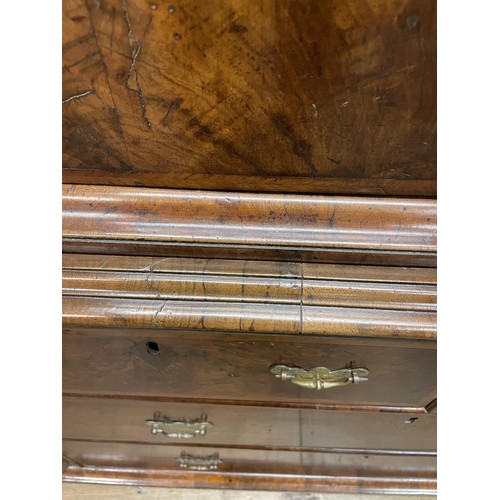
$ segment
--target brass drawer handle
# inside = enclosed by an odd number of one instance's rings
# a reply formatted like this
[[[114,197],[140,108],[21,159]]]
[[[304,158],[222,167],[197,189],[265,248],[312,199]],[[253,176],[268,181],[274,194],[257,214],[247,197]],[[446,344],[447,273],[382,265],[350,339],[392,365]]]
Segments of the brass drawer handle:
[[[359,383],[368,380],[369,369],[363,368],[351,368],[332,370],[325,367],[315,367],[308,370],[296,367],[292,367],[277,364],[270,367],[270,371],[278,378],[282,380],[289,380],[293,383],[303,387],[320,390],[353,383]]]
[[[168,438],[183,439],[188,439],[205,435],[208,428],[214,425],[212,422],[207,421],[207,414],[202,414],[198,419],[186,419],[174,420],[167,417],[161,417],[160,412],[155,412],[153,419],[145,421],[151,428],[151,435],[162,434]]]
[[[186,469],[203,471],[210,470],[216,470],[223,461],[219,458],[219,454],[217,453],[207,456],[197,456],[188,454],[183,451],[180,456],[177,460],[179,463],[180,468],[186,468]]]

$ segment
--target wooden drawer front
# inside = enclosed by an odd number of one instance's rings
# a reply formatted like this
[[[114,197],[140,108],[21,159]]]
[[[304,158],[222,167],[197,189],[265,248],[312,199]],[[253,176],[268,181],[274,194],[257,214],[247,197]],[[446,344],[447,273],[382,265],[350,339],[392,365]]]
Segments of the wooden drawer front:
[[[66,467],[62,478],[73,481],[170,486],[174,485],[235,488],[288,490],[325,491],[400,492],[434,492],[436,480],[436,458],[431,456],[388,456],[352,453],[308,453],[293,451],[252,450],[232,448],[173,445],[157,446],[144,444],[116,443],[99,443],[87,441],[63,440],[63,451]],[[191,470],[194,456],[202,467],[212,467],[208,470]],[[183,454],[186,467],[181,467]]]
[[[399,407],[408,411],[417,411],[435,398],[436,376],[436,354],[433,343],[407,343],[370,340],[309,337],[302,342],[297,337],[252,335],[203,335],[185,332],[117,329],[111,330],[74,329],[65,331],[63,343],[63,389],[66,395],[86,395],[202,399],[268,402],[272,405],[307,404],[379,406]],[[368,381],[320,390],[305,388],[291,382],[277,379],[269,370],[275,364],[298,366],[307,369],[323,366],[332,369],[341,369],[349,366],[367,368],[369,372]]]
[[[183,452],[195,457],[211,457],[217,453],[221,462],[211,470],[226,471],[265,472],[279,471],[291,474],[330,474],[334,471],[352,475],[354,466],[362,466],[366,473],[384,470],[392,471],[399,470],[419,470],[431,472],[436,469],[436,456],[415,456],[402,454],[397,456],[374,455],[355,453],[315,453],[296,451],[251,450],[234,448],[187,446],[183,444],[171,444],[160,446],[149,444],[115,443],[97,443],[89,441],[63,439],[63,454],[69,461],[83,466],[140,468],[161,470],[170,469],[190,469],[190,467],[181,467],[179,458]]]
[[[131,441],[161,444],[168,442],[182,442],[212,444],[287,446],[291,447],[300,446],[300,434],[299,429],[300,421],[299,410],[276,408],[254,408],[220,405],[138,401],[80,398],[64,398],[63,403],[63,437],[68,438],[89,439],[96,440]],[[162,434],[151,434],[151,427],[145,421],[153,419],[156,412],[173,420],[199,419],[203,413],[213,425],[206,429],[206,435],[186,439],[170,438]]]
[[[436,419],[434,415],[408,415],[402,414],[305,410],[188,403],[157,402],[82,398],[64,398],[63,403],[63,437],[71,439],[84,439],[114,442],[127,441],[159,444],[179,442],[234,446],[291,449],[299,448],[308,449],[328,448],[335,449],[376,450],[390,454],[395,454],[401,451],[408,453],[433,453],[436,449]],[[172,420],[198,419],[204,413],[212,426],[207,429],[205,435],[182,439],[159,434],[152,435],[147,420],[151,420],[156,412]]]

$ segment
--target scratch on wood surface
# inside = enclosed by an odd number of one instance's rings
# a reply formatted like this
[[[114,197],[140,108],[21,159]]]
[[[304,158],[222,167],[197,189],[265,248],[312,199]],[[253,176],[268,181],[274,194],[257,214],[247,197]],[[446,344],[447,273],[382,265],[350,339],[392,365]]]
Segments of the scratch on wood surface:
[[[153,293],[155,293],[155,294],[157,298],[161,297],[161,294],[159,290],[151,283],[150,278],[153,276],[150,274],[149,273],[146,277],[146,283]]]
[[[166,122],[169,115],[174,108],[180,104],[180,101],[181,100],[177,99],[173,101],[164,117],[162,121],[163,125],[166,125]]]
[[[150,129],[152,128],[151,124],[147,116],[146,104],[144,98],[141,87],[140,88],[138,73],[136,67],[136,62],[141,50],[141,44],[135,38],[133,34],[129,13],[126,4],[126,0],[121,0],[121,4],[127,26],[127,34],[130,45],[132,49],[131,59],[132,59],[131,63],[125,82],[125,87],[129,90],[137,93],[142,111],[142,117],[145,122],[147,127]],[[133,73],[135,81],[135,89],[128,84]]]
[[[158,316],[163,312],[164,308],[168,305],[169,301],[167,300],[165,300],[158,308],[155,312],[152,320],[152,324],[156,327],[158,326],[157,322],[158,320]],[[170,316],[173,314],[169,313],[169,317]]]
[[[399,170],[394,169],[390,169],[389,172],[392,172],[400,175],[406,177],[411,177],[411,175]]]
[[[154,267],[158,265],[160,263],[166,260],[168,260],[168,257],[164,257],[164,258],[157,259],[155,260],[150,264],[143,268],[138,271],[142,271],[141,272],[147,271],[150,273],[154,271]]]
[[[96,46],[100,53],[103,64],[104,70],[104,74],[108,90],[113,103],[113,108],[109,108],[115,116],[117,120],[117,123],[126,153],[128,160],[128,165],[132,165],[132,164],[128,147],[120,120],[119,115],[114,97],[111,86],[109,82],[108,72],[108,68],[100,45],[99,40],[96,34],[95,26],[92,13],[91,8],[89,4],[85,3],[86,8],[88,13],[89,19],[91,26],[91,30],[89,33],[90,37],[94,39]],[[114,10],[113,12],[113,23],[114,21]],[[92,84],[93,88],[95,92],[95,89],[93,83]],[[100,98],[96,92],[96,95]]]
[[[62,101],[62,104],[64,104],[73,100],[81,98],[91,94],[95,94],[95,90],[94,89],[90,89],[90,90],[85,91],[74,95],[67,98]]]
[[[91,81],[92,90],[93,90],[95,95],[99,100],[102,104],[105,109],[107,106],[106,104],[100,96],[96,89],[95,82],[95,78],[92,78]]]
[[[110,258],[108,258],[104,260],[101,264],[98,269],[102,269],[107,266],[110,261]]]

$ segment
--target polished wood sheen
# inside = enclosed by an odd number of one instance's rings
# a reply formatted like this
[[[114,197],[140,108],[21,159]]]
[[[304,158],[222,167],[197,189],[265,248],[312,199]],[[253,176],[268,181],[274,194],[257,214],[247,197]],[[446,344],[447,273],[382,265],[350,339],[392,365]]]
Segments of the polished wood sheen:
[[[85,295],[106,297],[139,298],[155,298],[185,300],[206,300],[236,302],[289,303],[311,305],[399,309],[435,311],[436,291],[435,286],[386,283],[347,282],[322,280],[262,278],[247,275],[232,277],[176,274],[107,272],[97,271],[63,271],[63,293],[67,295]]]
[[[436,2],[432,0],[373,0],[327,1],[299,0],[215,1],[63,0],[63,178],[66,182],[248,191],[425,196],[436,195]]]
[[[159,468],[163,465],[165,469],[179,469],[177,459],[185,447],[190,455],[207,456],[219,451],[223,462],[218,468],[221,472],[237,470],[251,472],[267,471],[272,472],[273,468],[289,474],[295,474],[299,471],[320,474],[327,474],[334,468],[350,476],[362,463],[367,474],[375,474],[383,471],[387,474],[399,462],[416,471],[432,471],[435,466],[436,458],[431,455],[410,455],[384,456],[367,452],[362,450],[358,453],[344,453],[340,452],[322,453],[307,451],[253,450],[210,446],[208,447],[165,444],[161,447],[145,443],[107,443],[70,439],[63,439],[63,451],[65,456],[86,466],[121,465],[120,462],[125,463],[132,467],[140,465]],[[109,456],[104,455],[102,451],[108,449]],[[124,455],[129,459],[123,460]]]
[[[167,299],[286,304],[301,304],[313,306],[334,306],[421,311],[436,311],[436,283],[430,272],[419,273],[416,268],[392,268],[361,266],[327,266],[309,265],[306,271],[302,263],[288,263],[278,264],[255,261],[202,260],[191,262],[187,259],[174,259],[148,260],[140,257],[100,256],[88,256],[84,254],[63,257],[63,295],[121,298]],[[427,279],[435,283],[421,283]]]
[[[121,298],[65,296],[62,301],[64,326],[109,326],[142,327],[162,329],[178,329],[262,333],[269,333],[379,337],[387,337],[436,340],[436,313],[423,311],[375,310],[347,307],[315,307],[296,304],[269,304],[199,301],[130,299]]]
[[[155,246],[161,250],[163,256],[176,256],[175,252],[183,248],[206,255],[206,249],[229,253],[229,258],[256,258],[272,260],[281,253],[290,261],[305,260],[330,260],[334,262],[347,258],[357,263],[387,264],[399,256],[392,265],[422,266],[433,267],[436,256],[436,200],[318,196],[184,191],[126,187],[75,185],[63,185],[63,250],[74,252],[97,253],[91,245],[100,245],[109,252],[121,248],[117,253],[137,253],[138,246],[143,246],[146,254]],[[295,258],[298,254],[306,259]]]
[[[222,461],[217,471],[192,471],[180,469],[177,459],[180,455],[182,447],[76,441],[67,439],[63,441],[63,453],[70,463],[63,473],[63,481],[96,482],[107,484],[126,484],[154,486],[172,486],[259,490],[347,492],[354,493],[391,493],[436,494],[435,457],[413,456],[395,456],[391,457],[366,454],[318,453],[228,449],[223,447],[188,449],[191,454],[202,456],[218,453]]]
[[[346,265],[326,265],[310,263],[270,261],[193,258],[162,258],[134,256],[74,254],[62,254],[62,270],[138,271],[148,272],[215,275],[234,276],[250,276],[284,278],[294,278],[328,279],[353,282],[364,281],[372,283],[384,282],[435,285],[437,281],[437,272],[435,268],[410,268],[386,266]]]

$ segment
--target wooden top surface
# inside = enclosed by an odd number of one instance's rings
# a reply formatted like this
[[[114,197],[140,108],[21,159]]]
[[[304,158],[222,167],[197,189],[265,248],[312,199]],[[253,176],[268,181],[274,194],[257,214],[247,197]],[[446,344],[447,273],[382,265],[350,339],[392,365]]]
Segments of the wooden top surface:
[[[159,187],[250,191],[388,195],[393,196],[436,196],[436,2],[432,0],[336,0],[322,3],[314,0],[229,0],[168,2],[153,0],[63,0],[63,181],[69,183],[136,185]]]

